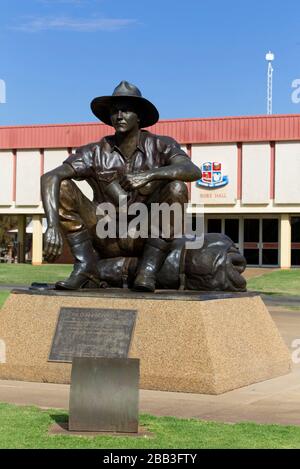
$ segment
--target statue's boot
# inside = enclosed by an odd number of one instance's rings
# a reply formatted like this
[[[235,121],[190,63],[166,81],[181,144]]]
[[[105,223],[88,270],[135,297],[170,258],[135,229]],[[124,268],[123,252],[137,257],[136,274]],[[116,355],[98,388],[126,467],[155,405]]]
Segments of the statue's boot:
[[[138,271],[134,283],[133,289],[139,291],[143,291],[154,292],[156,283],[156,276],[166,257],[168,253],[169,247],[168,243],[161,239],[150,239],[146,244],[144,250],[142,259],[138,268]]]
[[[100,283],[99,272],[98,274],[97,265],[98,257],[93,247],[87,229],[78,233],[73,233],[66,236],[72,253],[75,259],[75,263],[71,274],[68,279],[64,281],[60,281],[55,284],[55,288],[61,290],[77,290],[89,286],[93,286],[95,289]]]

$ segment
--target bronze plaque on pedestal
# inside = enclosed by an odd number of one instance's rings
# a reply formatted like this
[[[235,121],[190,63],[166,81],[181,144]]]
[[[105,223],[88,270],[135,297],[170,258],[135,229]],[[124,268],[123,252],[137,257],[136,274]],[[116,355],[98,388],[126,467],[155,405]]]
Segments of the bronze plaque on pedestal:
[[[62,307],[60,311],[49,357],[49,361],[62,362],[71,363],[74,357],[88,357],[127,358],[136,317],[136,310],[110,309],[74,308]]]

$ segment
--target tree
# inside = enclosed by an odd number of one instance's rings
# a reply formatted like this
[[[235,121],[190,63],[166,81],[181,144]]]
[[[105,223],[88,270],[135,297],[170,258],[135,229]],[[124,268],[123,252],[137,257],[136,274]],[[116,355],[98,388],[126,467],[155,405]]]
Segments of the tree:
[[[12,237],[10,233],[8,233],[9,230],[17,228],[18,220],[17,222],[17,217],[13,216],[5,215],[0,215],[0,247],[5,247],[12,242]]]

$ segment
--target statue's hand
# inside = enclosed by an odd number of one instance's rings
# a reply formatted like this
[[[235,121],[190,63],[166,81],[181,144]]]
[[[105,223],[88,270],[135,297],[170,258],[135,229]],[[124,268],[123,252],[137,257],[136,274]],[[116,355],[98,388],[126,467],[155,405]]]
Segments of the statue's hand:
[[[152,177],[151,178],[151,173],[147,171],[148,172],[135,173],[131,173],[125,174],[119,182],[122,188],[127,191],[138,189],[142,187],[151,181]]]
[[[63,239],[61,234],[59,228],[52,226],[48,226],[48,228],[45,234],[44,241],[44,259],[50,262],[54,262],[57,257],[61,255],[63,246]]]

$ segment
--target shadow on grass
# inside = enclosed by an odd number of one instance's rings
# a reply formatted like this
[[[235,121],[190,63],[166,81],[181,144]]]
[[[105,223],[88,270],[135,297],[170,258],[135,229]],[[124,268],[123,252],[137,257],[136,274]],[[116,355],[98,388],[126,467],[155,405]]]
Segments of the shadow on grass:
[[[69,433],[69,416],[66,414],[50,414],[50,416],[53,422],[50,426],[49,429],[49,434],[52,435],[64,435]]]
[[[249,290],[248,289],[249,293],[253,293],[259,295],[277,296],[285,296],[285,294],[281,292],[276,292],[260,291],[253,290]]]
[[[58,425],[63,427],[67,423],[69,418],[68,414],[50,414],[51,419]]]

